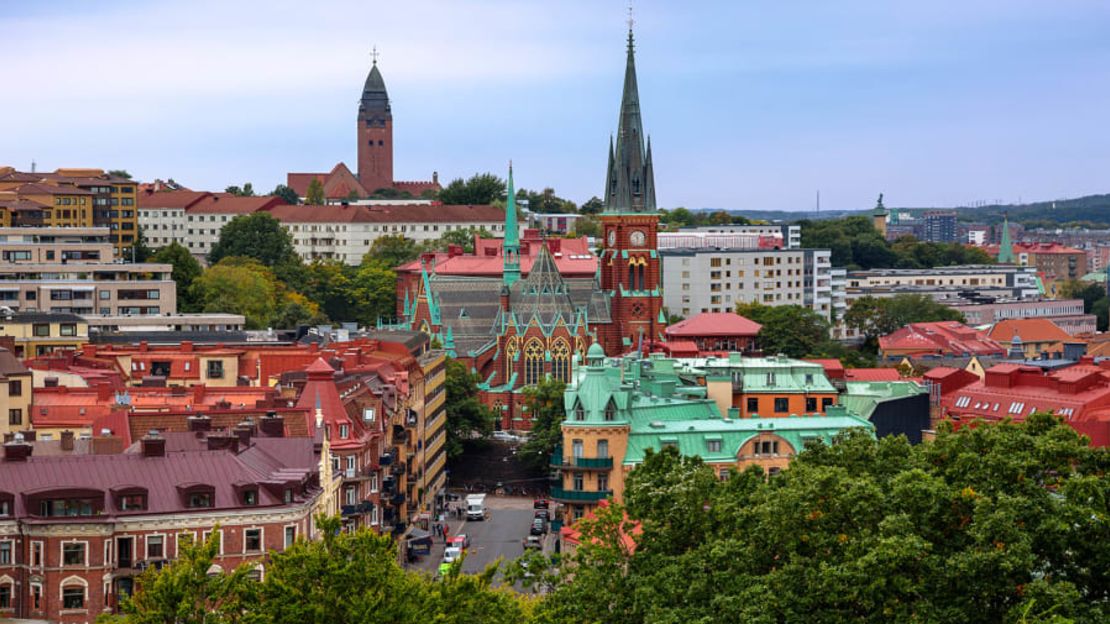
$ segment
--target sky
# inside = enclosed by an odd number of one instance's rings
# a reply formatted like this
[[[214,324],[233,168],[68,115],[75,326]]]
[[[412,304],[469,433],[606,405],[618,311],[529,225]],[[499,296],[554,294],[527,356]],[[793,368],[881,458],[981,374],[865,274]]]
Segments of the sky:
[[[215,190],[248,181],[267,192],[293,171],[328,171],[339,160],[354,168],[357,101],[376,45],[394,116],[395,178],[425,181],[436,170],[442,181],[488,171],[503,175],[512,159],[517,188],[550,188],[579,203],[601,192],[610,135],[616,128],[625,60],[628,4],[620,0],[266,1],[0,0],[0,57],[6,60],[0,99],[0,166],[125,168],[139,179],[172,178],[194,189]],[[644,127],[652,139],[658,203],[663,207],[781,210],[812,210],[819,191],[822,209],[869,209],[881,191],[890,207],[960,206],[983,201],[1032,201],[1110,192],[1110,3],[1103,0],[934,0],[928,3],[881,0],[746,0],[669,2],[635,1],[637,65]]]

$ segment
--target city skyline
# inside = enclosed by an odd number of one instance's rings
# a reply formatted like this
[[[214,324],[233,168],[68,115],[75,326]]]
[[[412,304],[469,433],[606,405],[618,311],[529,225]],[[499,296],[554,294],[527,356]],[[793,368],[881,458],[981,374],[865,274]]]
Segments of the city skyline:
[[[367,8],[358,2],[324,3],[309,16],[294,3],[172,3],[155,6],[121,0],[92,8],[76,3],[13,7],[0,22],[0,52],[17,59],[8,78],[29,96],[0,101],[0,113],[21,121],[5,134],[2,164],[43,169],[71,166],[126,168],[139,179],[172,178],[195,189],[215,190],[249,181],[266,193],[290,171],[321,171],[339,160],[354,163],[352,131],[358,94],[375,45],[395,113],[396,179],[428,179],[434,169],[443,181],[487,171],[502,175],[509,158],[515,162],[518,189],[553,186],[558,194],[580,203],[602,191],[606,144],[615,123],[624,62],[625,3],[567,2],[554,7],[501,2],[378,8],[366,22],[349,16]],[[1029,201],[1104,192],[1099,176],[1110,164],[1103,116],[1110,82],[1110,44],[1103,36],[1110,7],[1083,1],[1044,3],[998,1],[964,5],[896,7],[873,2],[791,5],[707,3],[679,9],[655,1],[635,4],[637,58],[645,128],[654,146],[660,207],[810,210],[819,189],[824,210],[867,209],[881,191],[892,206],[958,206],[980,200]],[[81,62],[102,70],[78,73]]]

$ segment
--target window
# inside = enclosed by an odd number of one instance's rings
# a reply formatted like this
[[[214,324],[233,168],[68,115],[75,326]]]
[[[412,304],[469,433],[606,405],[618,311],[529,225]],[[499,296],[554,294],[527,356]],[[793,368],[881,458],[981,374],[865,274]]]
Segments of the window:
[[[12,609],[12,584],[5,584],[0,586],[0,609]]]
[[[258,490],[254,489],[248,489],[243,491],[242,496],[243,505],[248,506],[254,506],[258,504]]]
[[[62,547],[62,561],[64,566],[84,566],[86,563],[86,544],[83,542],[64,543]]]
[[[544,354],[544,350],[539,340],[533,339],[527,343],[524,350],[525,354],[525,376],[524,383],[528,386],[536,385],[543,376]]]
[[[829,397],[826,397],[821,399],[821,407],[822,411],[826,410],[829,406],[833,405],[834,399]]]
[[[296,537],[296,526],[286,526],[284,529],[284,549],[287,549],[294,544]]]
[[[574,473],[573,478],[573,489],[576,491],[582,491],[584,488],[584,478],[583,473]]]
[[[187,507],[192,508],[207,508],[213,506],[212,496],[212,492],[194,492],[189,495],[187,501]]]
[[[349,425],[345,424],[339,424],[339,435],[340,439],[347,439],[349,436]]]
[[[76,336],[77,334],[76,324],[70,323],[65,323],[60,325],[60,336]]]
[[[706,448],[707,452],[712,453],[720,453],[722,446],[722,440],[706,440]]]
[[[33,324],[33,335],[36,337],[46,337],[50,336],[50,328],[49,324],[42,323],[44,324]]]
[[[140,510],[145,509],[145,496],[142,494],[129,494],[120,497],[120,501],[119,506],[121,511]]]
[[[211,379],[218,379],[223,378],[224,373],[223,366],[223,362],[219,360],[211,360],[207,362],[207,377]]]
[[[584,452],[583,441],[579,439],[572,440],[572,457],[576,458],[580,458],[584,456]]]
[[[607,421],[612,421],[616,419],[616,407],[614,402],[611,398],[606,406],[604,414],[604,419]]]
[[[21,408],[10,408],[9,411],[9,426],[22,426],[22,421],[23,421]]]
[[[10,380],[9,383],[9,396],[22,396],[22,380]]]
[[[67,586],[62,588],[63,609],[71,610],[84,609],[85,592],[83,587],[75,586]]]
[[[789,410],[788,398],[784,397],[774,397],[774,413],[787,413]]]
[[[597,441],[597,457],[602,458],[608,458],[609,456],[608,442],[605,438]]]
[[[608,475],[603,473],[597,475],[597,491],[602,492],[608,491]]]
[[[0,542],[0,565],[11,565],[13,562],[12,556],[13,548],[13,543],[10,541]]]
[[[805,412],[813,412],[817,410],[817,397],[805,397]]]
[[[147,559],[162,559],[165,557],[164,536],[158,535],[151,535],[146,537],[146,555]]]
[[[748,412],[758,412],[758,397],[748,397],[746,401],[747,408]]]
[[[585,420],[585,411],[583,407],[580,402],[577,402],[574,411],[575,420],[580,421]]]
[[[32,567],[41,567],[43,564],[43,542],[37,541],[32,543],[31,554],[31,563]]]
[[[762,440],[756,442],[756,455],[778,455],[779,451],[779,444],[777,440]]]
[[[551,350],[552,362],[552,371],[553,377],[557,380],[565,382],[569,381],[570,377],[570,350],[568,345],[565,340],[559,340],[556,341]]]
[[[766,386],[775,386],[776,382],[775,373],[769,371],[766,375]]]
[[[253,529],[246,529],[244,532],[244,552],[257,552],[262,550],[262,528],[255,528]]]

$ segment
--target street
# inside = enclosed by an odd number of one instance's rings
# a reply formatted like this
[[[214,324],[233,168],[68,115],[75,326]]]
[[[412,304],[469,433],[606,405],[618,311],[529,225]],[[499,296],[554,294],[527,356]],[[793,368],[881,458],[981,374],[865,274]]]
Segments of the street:
[[[451,535],[467,534],[471,541],[462,568],[463,573],[477,573],[501,557],[507,562],[519,557],[523,551],[522,541],[528,534],[533,515],[532,498],[514,497],[497,497],[490,494],[485,500],[491,516],[485,521],[468,521],[451,518],[446,521]],[[442,560],[444,544],[442,539],[436,539],[430,555],[424,557],[411,567],[435,573]]]

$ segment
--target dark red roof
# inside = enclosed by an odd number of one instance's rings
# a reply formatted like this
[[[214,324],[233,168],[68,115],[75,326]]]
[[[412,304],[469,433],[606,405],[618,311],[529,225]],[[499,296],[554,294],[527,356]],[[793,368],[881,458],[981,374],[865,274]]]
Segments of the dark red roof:
[[[144,190],[137,195],[137,203],[140,208],[149,209],[161,208],[168,209],[186,209],[212,194],[201,191],[162,191]]]
[[[281,198],[272,196],[243,197],[224,193],[210,193],[200,201],[192,204],[186,208],[187,212],[197,214],[248,214],[272,208],[281,205],[287,205]]]
[[[893,368],[862,368],[850,369],[844,369],[844,381],[874,382],[893,381],[899,381],[902,379],[897,369]]]
[[[665,330],[665,334],[668,338],[673,337],[728,336],[756,336],[761,329],[761,325],[742,316],[731,312],[722,313],[702,313],[669,326]]]
[[[988,337],[986,333],[955,321],[944,321],[940,322],[913,323],[879,338],[880,351],[894,351],[910,355],[1005,355],[1006,349],[1001,345]]]

